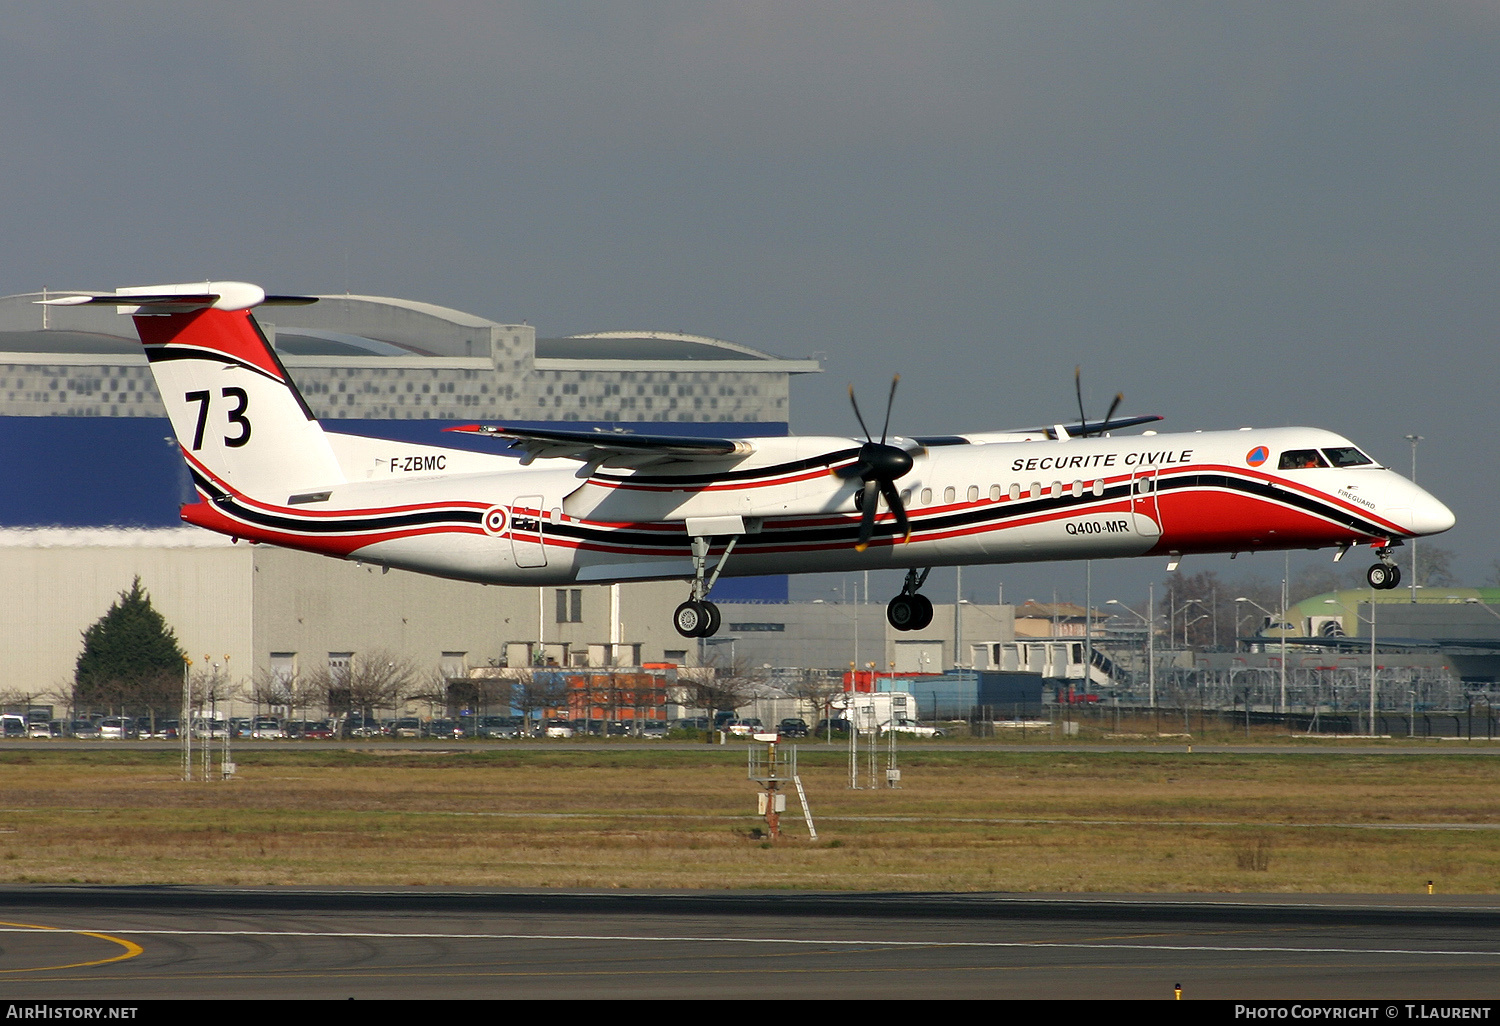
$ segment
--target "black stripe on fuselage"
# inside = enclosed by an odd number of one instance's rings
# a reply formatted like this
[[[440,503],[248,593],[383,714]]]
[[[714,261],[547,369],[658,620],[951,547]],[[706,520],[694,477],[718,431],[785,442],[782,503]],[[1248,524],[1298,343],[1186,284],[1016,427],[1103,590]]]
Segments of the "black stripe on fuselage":
[[[235,518],[263,528],[291,533],[324,534],[366,533],[447,524],[454,526],[479,526],[482,521],[483,511],[471,509],[431,509],[390,513],[373,516],[332,519],[287,517],[257,509],[240,502],[237,497],[218,487],[195,470],[192,475],[199,488],[208,494],[216,507]]]

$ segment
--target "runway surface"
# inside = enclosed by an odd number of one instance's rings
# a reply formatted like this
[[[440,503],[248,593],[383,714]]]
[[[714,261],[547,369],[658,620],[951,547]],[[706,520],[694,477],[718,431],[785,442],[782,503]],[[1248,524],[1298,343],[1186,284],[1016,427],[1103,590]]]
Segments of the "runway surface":
[[[676,998],[680,999],[947,998],[1169,998],[1180,983],[1186,999],[1486,1000],[1500,994],[1500,896],[1033,896],[978,894],[814,894],[713,892],[528,892],[481,890],[32,886],[0,886],[0,993],[8,1000],[122,1001],[173,998]]]

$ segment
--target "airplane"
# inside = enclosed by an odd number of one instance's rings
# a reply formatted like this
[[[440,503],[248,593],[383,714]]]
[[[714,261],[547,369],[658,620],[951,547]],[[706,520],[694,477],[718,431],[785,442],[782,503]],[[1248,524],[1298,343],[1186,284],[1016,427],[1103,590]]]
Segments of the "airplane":
[[[851,386],[850,398],[864,437],[682,437],[473,424],[447,428],[495,438],[499,452],[478,452],[324,431],[254,319],[253,307],[313,303],[314,297],[270,296],[254,284],[226,281],[147,286],[42,300],[51,305],[106,304],[131,314],[199,497],[179,511],[183,521],[226,535],[391,568],[486,584],[530,586],[680,579],[690,588],[673,621],[683,637],[711,637],[721,624],[710,594],[720,576],[905,568],[905,582],[886,610],[896,630],[921,630],[932,621],[932,603],[919,592],[933,566],[1167,556],[1169,571],[1187,554],[1336,547],[1335,561],[1357,545],[1370,545],[1378,559],[1365,574],[1371,588],[1395,588],[1401,577],[1390,552],[1407,539],[1448,531],[1455,517],[1444,504],[1334,432],[1302,427],[1115,436],[1116,432],[1161,420],[1155,415],[1113,418],[1120,396],[1098,422],[1078,423],[944,436],[888,436],[894,379],[879,440],[866,428]]]

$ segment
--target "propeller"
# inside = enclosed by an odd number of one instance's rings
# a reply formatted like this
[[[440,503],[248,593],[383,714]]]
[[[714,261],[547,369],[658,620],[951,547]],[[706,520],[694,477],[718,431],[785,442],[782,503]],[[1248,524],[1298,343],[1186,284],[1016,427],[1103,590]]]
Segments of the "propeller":
[[[880,442],[876,442],[864,421],[851,383],[849,387],[850,402],[866,440],[860,448],[856,462],[836,469],[833,473],[841,479],[859,478],[863,483],[858,502],[862,515],[856,551],[864,552],[872,538],[879,497],[884,497],[907,541],[910,537],[910,525],[902,500],[894,482],[912,469],[914,459],[906,450],[886,443],[891,412],[899,379],[897,374],[892,381]]]
[[[1109,429],[1111,418],[1123,400],[1123,391],[1116,394],[1103,420],[1090,430],[1085,412],[1081,390],[1081,364],[1075,367],[1075,390],[1080,416],[1080,430],[1074,434],[1079,437],[1086,437],[1091,434],[1097,434]]]

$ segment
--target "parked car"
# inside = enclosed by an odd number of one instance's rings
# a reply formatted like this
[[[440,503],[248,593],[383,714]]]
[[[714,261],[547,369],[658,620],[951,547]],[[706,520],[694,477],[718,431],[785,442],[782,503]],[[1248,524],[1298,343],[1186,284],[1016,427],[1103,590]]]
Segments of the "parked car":
[[[220,740],[225,737],[228,727],[226,721],[220,718],[194,720],[192,724],[192,731],[194,739]]]
[[[892,723],[886,724],[882,729],[882,733],[894,733],[902,735],[924,738],[935,738],[944,736],[943,730],[937,728],[924,725],[914,720],[900,719]]]
[[[488,739],[503,739],[508,740],[522,737],[524,732],[524,723],[520,717],[506,716],[487,716],[482,718],[479,730],[479,736]]]
[[[800,718],[785,718],[780,721],[778,731],[782,736],[792,738],[806,738],[809,732],[806,722]]]
[[[729,722],[727,729],[729,733],[738,736],[748,736],[755,733],[763,732],[764,726],[759,718],[752,717]]]
[[[26,736],[31,739],[50,739],[54,736],[52,726],[50,722],[40,721],[32,721],[27,726],[27,731]]]
[[[278,717],[258,717],[254,720],[251,732],[251,737],[259,739],[283,739],[287,736]]]
[[[91,720],[73,720],[69,728],[70,736],[82,740],[95,740],[100,738],[100,731],[97,723]]]
[[[0,736],[7,738],[26,738],[28,729],[26,721],[23,716],[6,714],[0,716]]]
[[[287,725],[288,737],[313,740],[331,739],[335,736],[332,723],[326,719],[319,721],[296,721]]]
[[[668,731],[668,726],[666,722],[658,720],[649,720],[642,723],[640,729],[640,736],[651,739],[658,740],[665,739]]]
[[[133,739],[138,736],[130,717],[106,717],[99,723],[99,738],[107,740],[118,740]]]
[[[827,737],[830,731],[836,734],[848,734],[852,727],[851,723],[847,719],[841,718],[826,719],[820,719],[813,732],[814,736]]]
[[[546,724],[544,730],[545,736],[549,738],[572,738],[575,734],[575,730],[571,721],[564,719],[549,719]]]
[[[383,732],[378,722],[373,719],[366,721],[360,714],[351,714],[344,722],[344,736],[351,738],[372,738],[382,736]]]
[[[423,737],[425,732],[421,720],[415,717],[404,717],[396,720],[393,730],[393,736],[399,738],[415,739]],[[450,721],[433,721],[434,725]]]

